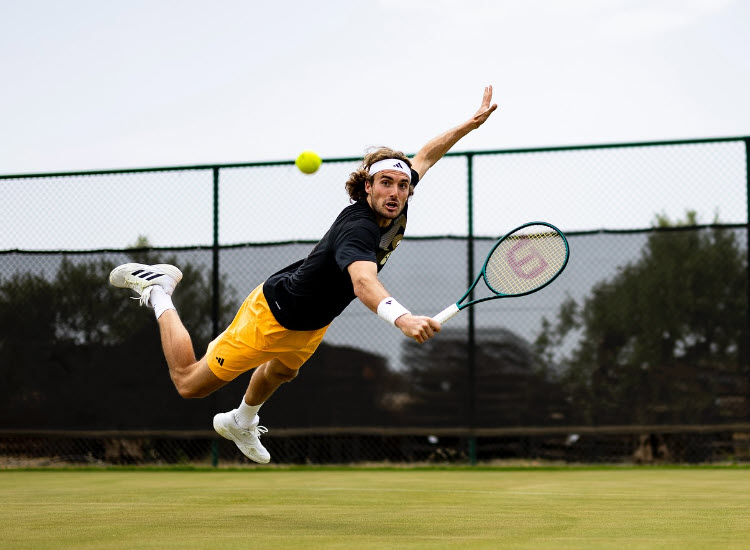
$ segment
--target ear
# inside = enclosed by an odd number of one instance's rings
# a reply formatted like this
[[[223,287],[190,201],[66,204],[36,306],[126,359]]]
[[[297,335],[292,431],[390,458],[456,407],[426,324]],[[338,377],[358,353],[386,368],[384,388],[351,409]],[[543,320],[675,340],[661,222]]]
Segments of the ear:
[[[366,180],[365,181],[365,185],[364,187],[365,191],[368,195],[372,193],[372,182],[368,179]]]

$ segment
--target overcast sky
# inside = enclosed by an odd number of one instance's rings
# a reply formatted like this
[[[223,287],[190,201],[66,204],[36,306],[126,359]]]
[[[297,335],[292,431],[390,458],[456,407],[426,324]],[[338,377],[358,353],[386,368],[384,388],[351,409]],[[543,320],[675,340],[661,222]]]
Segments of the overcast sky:
[[[34,0],[0,0],[0,120],[0,174],[281,160],[293,159],[302,149],[314,149],[324,157],[361,156],[367,146],[386,144],[413,154],[428,139],[470,116],[478,107],[484,85],[493,84],[499,109],[488,124],[458,144],[457,151],[750,135],[750,0],[491,0],[251,1],[137,0],[125,2]]]

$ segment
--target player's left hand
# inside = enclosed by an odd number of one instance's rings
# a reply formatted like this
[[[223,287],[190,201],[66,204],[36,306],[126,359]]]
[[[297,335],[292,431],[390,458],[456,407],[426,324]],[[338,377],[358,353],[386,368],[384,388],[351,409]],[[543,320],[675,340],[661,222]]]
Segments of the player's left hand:
[[[482,103],[480,107],[473,117],[472,121],[475,129],[482,125],[497,108],[497,104],[491,104],[493,90],[491,85],[486,87],[485,88]]]

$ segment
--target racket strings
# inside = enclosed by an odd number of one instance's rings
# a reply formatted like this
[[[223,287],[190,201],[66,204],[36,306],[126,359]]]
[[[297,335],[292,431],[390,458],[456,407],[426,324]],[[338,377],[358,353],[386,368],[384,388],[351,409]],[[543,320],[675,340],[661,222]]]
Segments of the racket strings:
[[[524,234],[512,234],[505,238],[492,253],[485,266],[484,274],[487,285],[496,293],[506,295],[526,294],[544,285],[556,276],[565,264],[567,257],[567,245],[562,235],[546,226],[532,227],[525,227]]]

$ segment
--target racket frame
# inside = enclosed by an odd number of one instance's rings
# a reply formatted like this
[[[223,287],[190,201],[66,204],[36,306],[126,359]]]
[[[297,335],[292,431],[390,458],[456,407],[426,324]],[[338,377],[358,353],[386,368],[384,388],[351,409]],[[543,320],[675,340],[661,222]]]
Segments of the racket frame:
[[[507,297],[517,297],[527,295],[539,291],[555,280],[563,271],[567,265],[569,258],[569,244],[563,232],[553,225],[547,222],[539,221],[529,222],[517,227],[502,237],[495,243],[490,251],[487,255],[480,272],[469,288],[459,300],[442,311],[433,317],[436,320],[441,323],[445,322],[460,311],[475,304],[491,300]],[[562,264],[553,277],[540,286],[534,288],[528,291],[510,294],[505,294],[495,291],[491,285],[487,281],[486,269],[489,261],[495,251],[505,240],[521,230],[532,225],[542,225],[551,229],[556,233],[561,236],[565,245],[565,258]],[[494,295],[481,298],[461,304],[474,290],[480,279],[484,279],[485,283],[488,288]]]

